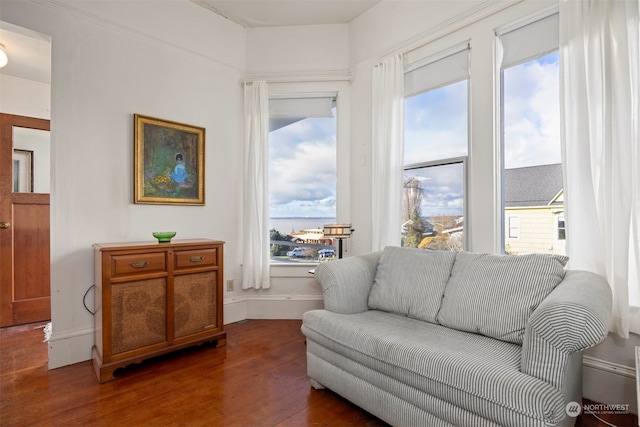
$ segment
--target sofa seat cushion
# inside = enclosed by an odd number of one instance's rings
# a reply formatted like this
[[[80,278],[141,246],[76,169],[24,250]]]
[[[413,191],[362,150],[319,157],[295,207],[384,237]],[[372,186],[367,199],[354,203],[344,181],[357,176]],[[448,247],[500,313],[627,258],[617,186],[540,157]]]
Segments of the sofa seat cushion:
[[[505,341],[522,344],[527,321],[535,309],[563,279],[565,274],[564,266],[568,260],[568,257],[543,254],[534,254],[514,256],[460,252],[457,256],[444,295],[441,308],[437,316],[437,322],[451,328],[481,334]]]
[[[323,310],[314,310],[304,314],[302,330],[307,337],[325,348],[428,394],[503,425],[515,425],[525,418],[531,418],[552,424],[557,423],[564,415],[564,401],[560,392],[549,384],[520,372],[521,346],[480,335],[456,330],[395,314],[374,310],[356,314],[339,314]]]
[[[400,314],[414,318],[436,323],[436,317],[440,308],[446,284],[449,279],[456,256],[456,252],[423,250],[414,248],[405,248],[388,246],[384,249],[378,263],[374,282],[369,295],[368,304],[370,308]]]

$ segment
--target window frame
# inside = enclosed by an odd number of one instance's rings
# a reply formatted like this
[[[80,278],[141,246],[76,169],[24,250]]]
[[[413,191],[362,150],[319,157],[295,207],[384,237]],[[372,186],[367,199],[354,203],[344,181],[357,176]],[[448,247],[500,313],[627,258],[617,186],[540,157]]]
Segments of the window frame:
[[[468,155],[466,156],[458,156],[439,160],[435,160],[410,164],[403,167],[403,173],[410,170],[421,169],[432,167],[444,166],[456,164],[462,164],[462,169],[463,177],[462,181],[463,209],[462,215],[464,219],[463,234],[463,244],[464,250],[468,250],[469,239],[467,215],[468,197],[467,190],[468,192]]]
[[[327,97],[334,97],[336,101],[336,206],[336,222],[350,223],[350,188],[348,181],[350,164],[349,133],[350,86],[348,81],[338,80],[329,82],[309,81],[298,82],[286,81],[269,83],[269,99]],[[309,262],[291,263],[270,262],[270,277],[290,277],[308,274],[308,267],[318,265],[318,260]],[[349,253],[350,249],[349,239],[344,239],[343,244],[343,254]],[[301,269],[294,273],[291,269]]]
[[[466,134],[466,154],[464,155],[407,164],[403,164],[403,174],[407,171],[420,168],[442,166],[458,163],[462,163],[463,173],[462,187],[463,201],[462,215],[464,219],[463,238],[463,244],[464,250],[470,250],[470,224],[468,208],[470,201],[468,180],[472,130],[471,113],[472,104],[471,97],[472,78],[471,73],[471,53],[472,49],[470,38],[460,42],[451,44],[443,49],[425,56],[424,52],[420,53],[421,49],[410,52],[405,56],[406,60],[404,68],[405,79],[408,74],[427,66],[434,65],[443,60],[446,61],[462,54],[466,55],[467,65],[466,77],[450,80],[423,91],[407,94],[405,89],[404,103],[410,98],[466,80],[466,115],[467,119]]]
[[[566,241],[566,225],[565,218],[564,214],[560,215],[557,215],[556,220],[556,240],[562,241]],[[562,226],[559,224],[562,223]]]
[[[509,215],[507,220],[508,226],[508,239],[519,239],[520,237],[520,217],[515,215]],[[516,220],[517,224],[516,225],[512,225],[512,220]],[[516,232],[517,236],[512,234],[512,230],[516,230]]]
[[[495,97],[498,101],[495,106],[495,125],[498,130],[495,149],[497,156],[496,166],[497,170],[495,183],[497,190],[496,210],[498,208],[497,223],[497,243],[496,248],[500,253],[505,254],[509,234],[505,201],[505,111],[504,70],[546,56],[551,53],[559,50],[559,36],[554,50],[549,50],[549,38],[545,36],[542,43],[545,47],[532,57],[522,58],[518,60],[512,60],[508,65],[502,65],[505,54],[501,38],[523,30],[530,33],[530,29],[539,23],[543,24],[540,28],[545,28],[545,21],[557,19],[560,11],[555,7],[530,16],[519,22],[510,24],[495,30],[494,38],[495,54]],[[558,236],[556,226],[556,238]]]

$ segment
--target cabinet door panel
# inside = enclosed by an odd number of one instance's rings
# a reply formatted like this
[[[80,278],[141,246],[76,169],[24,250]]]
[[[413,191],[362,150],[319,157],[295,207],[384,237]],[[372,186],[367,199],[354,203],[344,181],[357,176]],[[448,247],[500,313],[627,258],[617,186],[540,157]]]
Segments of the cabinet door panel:
[[[167,298],[166,291],[167,287],[166,278],[159,278],[115,284],[111,284],[111,319],[112,353],[116,354],[167,341],[166,322],[166,302]]]
[[[216,319],[216,287],[217,271],[208,271],[208,272],[188,274],[189,275],[178,275],[174,277],[174,337],[178,338],[202,332],[213,328],[217,328]]]

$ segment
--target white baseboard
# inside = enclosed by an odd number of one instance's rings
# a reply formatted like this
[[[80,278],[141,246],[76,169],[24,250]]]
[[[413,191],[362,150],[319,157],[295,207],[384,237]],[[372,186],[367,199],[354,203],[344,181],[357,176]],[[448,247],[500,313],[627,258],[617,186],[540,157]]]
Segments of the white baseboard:
[[[224,310],[225,324],[231,323],[247,319],[301,319],[305,312],[310,310],[323,308],[323,299],[322,295],[289,296],[287,295],[275,295],[273,296],[248,296],[225,300]]]
[[[583,397],[596,402],[608,404],[628,404],[630,412],[638,415],[638,405],[636,395],[636,377],[635,368],[627,366],[585,355],[583,358]]]
[[[48,342],[48,368],[52,369],[84,361],[91,359],[91,350],[94,344],[94,328],[86,328],[81,330],[69,331],[65,331],[57,334],[54,329],[52,334]]]
[[[322,295],[291,296],[286,295],[262,296],[257,295],[230,299],[224,301],[224,324],[234,323],[246,319],[301,319],[304,312],[324,307]],[[94,344],[94,329],[92,328],[56,333],[54,324],[53,333],[48,342],[48,368],[52,369],[85,361],[91,359],[91,350]]]
[[[245,298],[236,298],[230,299],[224,301],[223,313],[224,317],[223,323],[226,324],[235,323],[239,321],[247,319],[247,306]]]

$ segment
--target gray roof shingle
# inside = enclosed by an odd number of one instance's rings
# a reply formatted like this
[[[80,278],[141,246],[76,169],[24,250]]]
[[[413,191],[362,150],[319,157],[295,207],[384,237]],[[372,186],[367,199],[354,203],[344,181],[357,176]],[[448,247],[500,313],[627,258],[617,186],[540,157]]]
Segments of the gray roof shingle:
[[[550,204],[552,200],[563,188],[562,164],[550,164],[548,165],[543,165],[510,169],[505,169],[504,174],[504,187],[505,207],[545,206]]]

